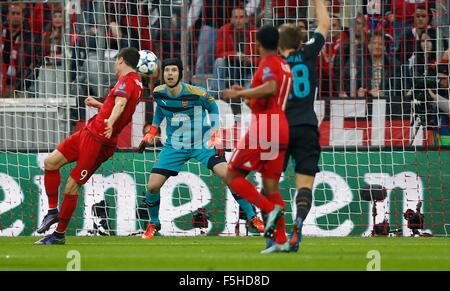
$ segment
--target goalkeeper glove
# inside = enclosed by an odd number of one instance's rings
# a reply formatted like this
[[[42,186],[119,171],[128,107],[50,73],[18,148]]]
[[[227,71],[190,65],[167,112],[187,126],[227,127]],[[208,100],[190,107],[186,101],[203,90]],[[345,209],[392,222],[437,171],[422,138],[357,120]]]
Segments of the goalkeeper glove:
[[[222,139],[220,136],[219,130],[213,130],[209,141],[207,143],[208,148],[215,147],[217,156],[224,156],[225,154],[223,147],[222,140]]]
[[[158,132],[158,127],[153,125],[152,125],[150,129],[146,134],[140,144],[138,150],[138,152],[142,153],[144,150],[147,144],[153,140],[157,134]]]

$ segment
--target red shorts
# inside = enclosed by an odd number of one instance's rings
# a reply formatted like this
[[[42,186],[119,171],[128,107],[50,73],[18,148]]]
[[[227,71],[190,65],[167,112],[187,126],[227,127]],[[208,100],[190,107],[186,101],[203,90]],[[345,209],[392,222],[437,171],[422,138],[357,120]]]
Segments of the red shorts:
[[[72,134],[59,145],[56,149],[70,162],[77,161],[75,168],[70,172],[70,176],[79,184],[85,184],[100,166],[105,161],[109,159],[114,154],[116,146],[106,145],[95,139],[95,137],[85,128]]]
[[[286,147],[281,148],[269,155],[270,150],[254,149],[246,149],[248,148],[240,149],[238,148],[234,150],[228,165],[228,170],[236,174],[241,174],[237,169],[242,170],[246,172],[252,171],[256,171],[261,173],[262,177],[274,180],[279,180],[284,169],[284,164],[286,152]],[[264,156],[269,156],[268,158]]]

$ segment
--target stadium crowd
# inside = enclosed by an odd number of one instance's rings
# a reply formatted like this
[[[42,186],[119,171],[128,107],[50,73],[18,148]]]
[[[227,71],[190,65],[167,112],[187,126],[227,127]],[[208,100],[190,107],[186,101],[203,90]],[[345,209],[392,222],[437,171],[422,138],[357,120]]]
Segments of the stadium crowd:
[[[0,73],[2,98],[25,97],[31,98],[60,96],[65,94],[65,84],[70,84],[70,93],[74,96],[102,96],[116,80],[111,66],[119,49],[128,46],[155,51],[160,59],[182,56],[182,51],[187,50],[188,81],[204,80],[212,95],[233,84],[248,85],[257,62],[253,32],[266,21],[267,13],[262,0],[191,0],[185,12],[182,0],[108,1],[79,0],[79,7],[66,14],[62,4],[55,3],[8,1],[1,5]],[[356,15],[345,15],[338,0],[326,1],[331,15],[331,30],[318,60],[319,84],[318,98],[326,100],[344,98],[366,99],[381,98],[392,104],[393,113],[408,112],[413,95],[409,89],[414,88],[416,80],[428,76],[438,76],[438,64],[449,63],[449,1],[429,0],[416,1],[402,0],[364,0]],[[306,38],[315,28],[315,20],[309,17],[309,0],[272,0],[273,10],[269,11],[276,25],[286,22],[295,22]],[[69,34],[64,18],[69,14],[71,24]],[[84,107],[81,99],[77,106]]]

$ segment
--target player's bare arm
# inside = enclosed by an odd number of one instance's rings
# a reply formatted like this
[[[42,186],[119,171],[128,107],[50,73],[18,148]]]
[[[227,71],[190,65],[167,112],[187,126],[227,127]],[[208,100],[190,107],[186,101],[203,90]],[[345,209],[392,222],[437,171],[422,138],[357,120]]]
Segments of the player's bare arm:
[[[318,25],[317,30],[315,31],[320,33],[324,36],[325,40],[330,27],[330,20],[328,12],[323,0],[315,0],[316,9],[316,13],[318,21]]]
[[[99,102],[99,101],[92,97],[87,97],[89,98],[86,98],[84,102],[86,106],[97,108],[97,109],[101,109],[101,108],[103,104],[104,103]]]
[[[124,110],[127,103],[127,99],[123,97],[120,97],[116,96],[115,101],[115,105],[109,118],[105,120],[105,130],[104,135],[106,138],[110,138],[112,134],[113,130],[113,126]]]
[[[243,90],[240,90],[236,87],[224,90],[222,93],[222,97],[225,99],[237,99],[235,98],[254,99],[267,98],[276,94],[277,90],[277,84],[275,80],[269,80],[263,84],[254,88],[247,89]]]

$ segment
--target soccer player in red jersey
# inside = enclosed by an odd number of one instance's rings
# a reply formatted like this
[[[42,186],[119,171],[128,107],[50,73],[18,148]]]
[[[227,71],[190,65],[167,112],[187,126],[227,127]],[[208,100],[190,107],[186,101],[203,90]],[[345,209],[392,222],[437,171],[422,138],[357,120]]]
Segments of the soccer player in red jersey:
[[[135,71],[139,58],[138,50],[130,47],[122,49],[118,54],[115,64],[115,72],[118,77],[118,81],[106,98],[103,104],[91,97],[84,100],[87,106],[99,108],[99,113],[89,120],[87,124],[83,129],[72,134],[65,140],[46,158],[44,163],[45,167],[44,184],[48,198],[49,210],[37,232],[42,233],[48,230],[51,225],[58,222],[56,231],[34,243],[40,245],[65,244],[65,232],[77,204],[78,192],[81,186],[86,183],[99,166],[112,156],[116,147],[118,136],[122,130],[131,120],[141,96],[143,90],[140,76]],[[59,169],[66,164],[77,161],[75,168],[71,171],[64,190],[65,194],[61,206],[62,211],[58,212],[58,190],[61,180]]]
[[[270,26],[264,26],[257,32],[256,42],[261,58],[259,66],[254,75],[250,89],[245,89],[239,86],[235,86],[222,92],[223,99],[244,98],[246,104],[250,106],[252,113],[252,119],[249,130],[243,139],[241,139],[233,153],[228,166],[226,181],[230,188],[239,195],[255,205],[268,215],[264,235],[268,237],[276,236],[274,245],[261,252],[266,253],[285,251],[290,251],[286,236],[284,212],[285,204],[279,189],[279,180],[284,168],[284,161],[289,139],[289,127],[284,111],[285,106],[292,87],[292,75],[289,65],[277,55],[277,48],[279,36],[277,28]],[[250,171],[257,171],[261,173],[265,196],[261,195],[256,189],[252,183],[245,179]]]

